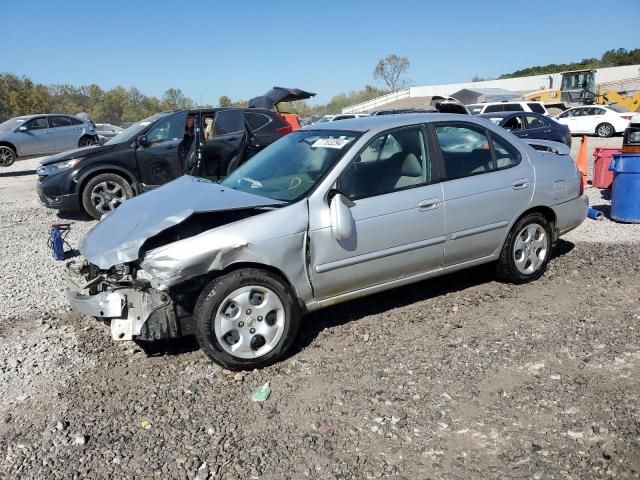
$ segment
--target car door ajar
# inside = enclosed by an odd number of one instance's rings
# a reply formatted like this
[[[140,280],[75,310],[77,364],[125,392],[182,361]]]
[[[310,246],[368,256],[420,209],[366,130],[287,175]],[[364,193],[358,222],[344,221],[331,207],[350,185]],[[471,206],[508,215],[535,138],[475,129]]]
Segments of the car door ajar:
[[[513,219],[528,207],[533,192],[534,172],[528,158],[502,136],[479,125],[465,122],[437,122],[432,125],[439,145],[438,155],[443,175],[444,210],[446,217],[446,239],[444,261],[445,267],[490,256],[497,252]]]
[[[143,189],[150,189],[168,182],[184,174],[185,170],[183,154],[186,143],[190,149],[193,142],[194,129],[187,128],[187,121],[188,111],[180,111],[163,118],[147,131],[143,143],[136,145],[136,161]]]
[[[310,207],[310,273],[315,297],[319,300],[439,269],[442,265],[444,234],[444,212],[442,206],[442,189],[440,183],[433,183],[434,174],[432,156],[425,144],[425,132],[421,126],[384,133],[370,142],[343,172],[338,181],[337,189],[355,203],[350,208],[353,219],[352,237],[342,241],[337,240],[332,233],[328,198]]]
[[[205,113],[202,118],[203,125],[199,156],[199,174],[207,178],[216,180],[224,178],[245,160],[247,135],[245,123],[244,112],[240,109],[225,109],[210,113]]]

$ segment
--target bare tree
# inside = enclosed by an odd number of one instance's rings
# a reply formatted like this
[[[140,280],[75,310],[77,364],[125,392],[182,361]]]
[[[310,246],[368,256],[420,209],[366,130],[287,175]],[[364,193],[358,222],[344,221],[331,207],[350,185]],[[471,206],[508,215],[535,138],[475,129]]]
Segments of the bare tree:
[[[406,84],[406,80],[400,78],[409,67],[410,63],[407,57],[399,56],[395,54],[391,54],[379,61],[374,70],[373,75],[375,80],[383,80],[391,91],[394,92],[400,89]]]

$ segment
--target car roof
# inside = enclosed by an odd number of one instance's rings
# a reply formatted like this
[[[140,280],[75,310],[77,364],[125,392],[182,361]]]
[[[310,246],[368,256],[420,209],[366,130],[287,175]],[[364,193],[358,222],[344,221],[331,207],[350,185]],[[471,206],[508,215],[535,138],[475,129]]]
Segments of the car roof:
[[[302,130],[334,130],[360,132],[373,131],[371,132],[383,131],[394,128],[418,124],[440,121],[469,121],[474,122],[473,116],[469,115],[455,114],[431,113],[410,113],[406,114],[369,116],[317,124],[315,124],[303,127]]]
[[[536,116],[546,118],[546,116],[542,114],[537,112],[521,111],[502,111],[500,112],[494,112],[484,113],[476,115],[477,117],[488,118],[504,118],[510,116],[519,115]]]

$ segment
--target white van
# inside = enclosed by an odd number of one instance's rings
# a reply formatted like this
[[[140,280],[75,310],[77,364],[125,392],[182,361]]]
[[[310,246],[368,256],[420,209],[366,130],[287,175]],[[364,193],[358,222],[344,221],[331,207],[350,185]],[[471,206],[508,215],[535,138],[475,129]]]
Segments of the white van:
[[[518,111],[539,113],[545,115],[549,115],[549,113],[542,102],[522,101],[507,101],[503,102],[491,102],[472,104],[466,106],[470,114],[474,115],[484,113],[490,113],[508,111]]]

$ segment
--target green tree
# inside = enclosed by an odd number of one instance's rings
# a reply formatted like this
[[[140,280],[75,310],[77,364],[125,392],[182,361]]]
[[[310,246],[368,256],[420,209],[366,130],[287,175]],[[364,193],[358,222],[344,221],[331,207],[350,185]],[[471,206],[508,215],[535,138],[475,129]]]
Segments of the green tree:
[[[180,89],[169,88],[171,89],[166,90],[163,96],[161,105],[163,110],[168,110],[187,109],[192,108],[194,104],[193,100],[184,95]]]
[[[404,87],[409,82],[401,77],[407,71],[410,65],[409,59],[407,57],[399,56],[395,54],[391,54],[379,61],[375,68],[373,73],[374,79],[384,81],[384,82],[392,93]]]

